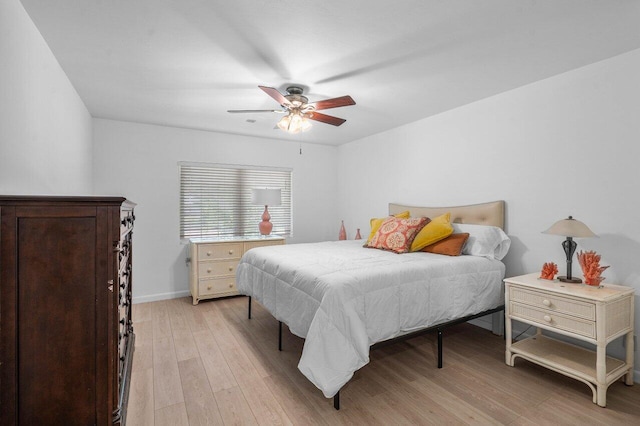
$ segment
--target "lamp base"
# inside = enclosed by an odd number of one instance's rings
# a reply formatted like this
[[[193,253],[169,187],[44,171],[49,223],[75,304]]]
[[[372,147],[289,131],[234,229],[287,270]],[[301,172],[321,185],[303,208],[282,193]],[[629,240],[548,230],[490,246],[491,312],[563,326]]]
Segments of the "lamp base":
[[[565,276],[561,276],[557,277],[560,282],[572,283],[575,284],[582,283],[582,281],[580,278],[576,278],[572,277],[573,278],[568,278]]]

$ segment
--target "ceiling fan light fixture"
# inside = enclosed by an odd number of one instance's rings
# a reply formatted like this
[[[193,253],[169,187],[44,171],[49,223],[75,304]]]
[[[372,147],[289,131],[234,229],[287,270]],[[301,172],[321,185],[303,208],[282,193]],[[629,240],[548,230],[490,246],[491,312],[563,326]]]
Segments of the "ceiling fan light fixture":
[[[292,112],[285,116],[278,122],[277,126],[282,130],[292,134],[295,134],[309,130],[312,126],[308,119],[302,115],[296,112]]]

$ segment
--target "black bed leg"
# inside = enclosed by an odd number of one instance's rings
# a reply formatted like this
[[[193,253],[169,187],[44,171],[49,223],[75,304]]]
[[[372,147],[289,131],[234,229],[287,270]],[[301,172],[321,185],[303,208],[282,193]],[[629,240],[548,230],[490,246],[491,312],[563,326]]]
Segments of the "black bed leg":
[[[438,368],[443,368],[442,354],[442,350],[443,336],[442,329],[438,328],[440,329],[437,329],[437,335],[438,355]]]
[[[251,313],[252,303],[252,299],[250,295],[248,298],[248,319],[251,319]]]
[[[279,321],[279,338],[278,347],[279,351],[282,351],[282,323],[283,322]]]
[[[340,393],[339,391],[335,394],[334,399],[334,407],[336,410],[340,410]]]

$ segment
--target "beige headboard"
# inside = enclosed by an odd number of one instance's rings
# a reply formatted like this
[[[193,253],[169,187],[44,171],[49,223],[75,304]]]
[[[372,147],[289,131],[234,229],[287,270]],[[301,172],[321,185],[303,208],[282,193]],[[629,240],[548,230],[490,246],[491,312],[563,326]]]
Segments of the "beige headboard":
[[[391,203],[389,205],[389,214],[392,215],[409,210],[411,217],[419,217],[423,216],[432,218],[447,212],[451,212],[451,222],[458,223],[476,224],[497,226],[504,229],[504,218],[505,204],[503,200],[471,205],[444,207],[423,207],[409,206]]]

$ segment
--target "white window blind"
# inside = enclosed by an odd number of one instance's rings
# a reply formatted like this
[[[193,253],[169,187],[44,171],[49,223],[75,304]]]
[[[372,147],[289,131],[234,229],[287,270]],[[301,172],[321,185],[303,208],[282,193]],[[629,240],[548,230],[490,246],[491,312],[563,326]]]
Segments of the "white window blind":
[[[179,162],[180,180],[180,239],[259,235],[258,225],[265,207],[252,204],[252,188],[281,188],[281,206],[268,206],[273,226],[272,234],[290,236],[292,232],[292,206],[291,197],[292,169],[268,168],[248,166]]]

